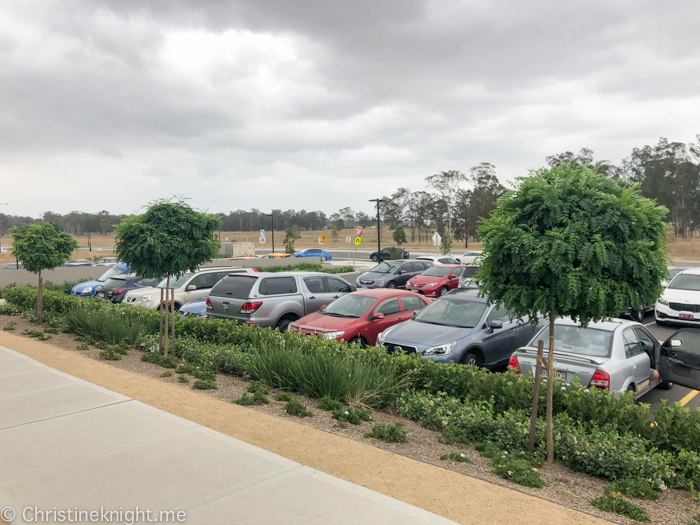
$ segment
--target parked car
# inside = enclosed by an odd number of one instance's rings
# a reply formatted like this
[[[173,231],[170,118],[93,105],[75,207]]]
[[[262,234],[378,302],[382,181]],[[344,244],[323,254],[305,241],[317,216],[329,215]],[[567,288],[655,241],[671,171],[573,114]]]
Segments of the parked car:
[[[661,284],[665,287],[667,287],[671,280],[679,273],[689,268],[685,267],[669,267],[668,269],[669,275],[669,279],[667,280],[663,280]]]
[[[675,324],[685,324],[700,325],[700,268],[690,268],[677,273],[656,302],[655,309],[655,320],[658,325]]]
[[[253,274],[235,274],[229,275],[212,288],[206,301],[209,317],[228,319],[247,324],[275,328],[285,332],[291,323],[328,305],[345,294],[355,291],[355,287],[340,277],[316,272],[261,272]]]
[[[97,287],[95,294],[96,298],[109,300],[114,303],[122,303],[128,291],[141,289],[147,287],[152,287],[160,282],[162,278],[157,278],[149,279],[138,276],[128,275],[121,275],[112,277]]]
[[[70,267],[91,266],[95,266],[95,263],[93,261],[86,259],[78,259],[74,260],[71,260],[63,264],[62,267]]]
[[[442,296],[457,288],[466,266],[450,264],[440,264],[432,267],[426,270],[422,273],[410,279],[406,284],[406,290],[432,297],[437,297]]]
[[[569,318],[560,318],[554,322],[554,364],[556,378],[568,382],[577,377],[582,385],[621,393],[633,391],[638,398],[656,387],[671,388],[672,382],[669,375],[664,379],[653,371],[659,369],[662,347],[658,340],[640,323],[621,319],[592,323],[583,328]],[[519,349],[513,354],[509,364],[512,370],[525,374],[535,371],[538,340],[543,340],[545,349],[549,349],[549,323],[544,323],[543,327],[527,346]],[[542,368],[542,375],[547,378],[547,370]],[[698,345],[694,348],[696,364]],[[668,351],[675,351],[668,345],[664,343]]]
[[[72,288],[68,293],[73,296],[80,297],[92,297],[95,295],[97,287],[112,277],[127,274],[130,268],[126,263],[118,263],[108,268],[98,279],[80,283]]]
[[[116,264],[118,261],[117,257],[105,257],[97,260],[95,263],[96,266],[110,266]]]
[[[260,259],[277,259],[291,257],[291,255],[286,253],[270,253],[272,254],[267,254],[260,257]]]
[[[460,259],[457,259],[450,256],[446,256],[440,255],[442,256],[419,256],[415,259],[422,260],[428,260],[433,261],[434,264],[460,264]]]
[[[0,270],[9,270],[24,269],[24,268],[23,264],[16,262],[12,262],[14,263],[7,263],[3,264],[0,268]]]
[[[473,278],[479,270],[479,266],[466,266],[460,279],[458,289],[470,289],[479,287]]]
[[[179,311],[181,318],[188,318],[207,319],[208,317],[207,308],[206,303],[207,297],[197,299],[193,300],[180,307]]]
[[[407,353],[415,353],[422,357],[441,363],[455,362],[489,368],[494,368],[508,364],[510,358],[515,350],[530,341],[535,331],[528,323],[528,318],[519,323],[511,313],[500,305],[488,306],[486,298],[478,297],[476,291],[467,290],[437,299],[421,311],[415,318],[389,328],[378,336],[378,345],[382,345],[390,352],[403,351]]]
[[[194,273],[188,272],[177,278],[170,277],[169,287],[174,290],[174,300],[176,309],[179,310],[181,306],[195,299],[204,297],[208,294],[215,284],[228,275],[235,273],[256,273],[256,269],[248,268],[214,267],[200,269]],[[168,287],[167,277],[154,287],[143,288],[127,292],[124,302],[126,304],[142,306],[148,309],[160,309],[161,289]]]
[[[356,280],[356,285],[360,288],[404,288],[409,279],[420,274],[432,266],[432,261],[407,260],[391,260],[380,263],[369,271],[360,275]]]
[[[372,252],[370,255],[370,259],[374,262],[379,262],[387,260],[391,260],[391,255],[390,248],[384,248],[379,252]],[[409,259],[410,257],[408,250],[401,248],[396,248],[402,251],[403,259]]]
[[[316,248],[309,248],[303,250],[299,252],[294,252],[294,257],[320,257],[322,261],[331,260],[332,256],[331,252]]]
[[[468,251],[463,254],[460,258],[461,264],[472,265],[479,265],[478,260],[483,256],[483,251]]]
[[[433,300],[405,291],[378,289],[376,290],[362,290],[347,294],[318,311],[291,323],[290,331],[323,337],[329,339],[365,345],[375,345],[378,334],[389,327],[411,318]]]

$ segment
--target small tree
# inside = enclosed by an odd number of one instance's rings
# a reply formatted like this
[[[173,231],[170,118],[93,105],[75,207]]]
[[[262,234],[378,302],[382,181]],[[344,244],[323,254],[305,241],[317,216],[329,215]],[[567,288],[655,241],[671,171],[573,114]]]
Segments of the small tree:
[[[443,255],[448,255],[450,252],[452,248],[452,241],[451,241],[449,233],[444,235],[441,237],[440,252]]]
[[[172,343],[174,347],[175,330],[174,332],[175,306],[169,298],[170,277],[178,277],[189,271],[195,271],[200,265],[210,261],[216,256],[220,243],[214,237],[214,232],[220,228],[221,220],[216,216],[196,211],[182,201],[159,200],[151,203],[144,214],[127,217],[116,227],[116,254],[119,259],[130,266],[133,273],[148,278],[154,278],[165,275],[167,279],[166,286],[166,302],[161,304],[161,346],[166,356],[168,352],[168,317],[166,309],[172,314]]]
[[[400,224],[394,231],[392,235],[393,239],[398,246],[403,246],[403,244],[407,242],[407,238],[404,229]]]
[[[476,278],[481,284],[481,294],[488,297],[490,303],[502,303],[521,320],[527,315],[534,327],[542,315],[549,320],[549,359],[537,358],[548,369],[547,393],[547,442],[548,462],[553,462],[552,410],[554,323],[556,317],[569,316],[585,327],[590,322],[617,316],[631,305],[651,304],[662,291],[660,282],[666,275],[666,224],[662,221],[668,210],[641,196],[639,186],[609,179],[587,167],[564,164],[532,172],[530,177],[518,178],[518,186],[498,200],[498,207],[479,229],[484,255]],[[533,418],[536,418],[536,398],[533,402]]]
[[[11,252],[16,259],[23,264],[26,270],[38,274],[38,280],[36,310],[36,316],[40,323],[43,319],[43,283],[41,274],[42,270],[52,269],[62,265],[70,259],[72,254],[78,247],[76,240],[71,235],[59,231],[53,224],[46,222],[35,224],[28,224],[20,228],[12,228],[11,233],[13,239]]]
[[[285,253],[294,255],[295,250],[295,240],[302,238],[297,228],[288,228],[285,232],[284,244],[285,248]]]

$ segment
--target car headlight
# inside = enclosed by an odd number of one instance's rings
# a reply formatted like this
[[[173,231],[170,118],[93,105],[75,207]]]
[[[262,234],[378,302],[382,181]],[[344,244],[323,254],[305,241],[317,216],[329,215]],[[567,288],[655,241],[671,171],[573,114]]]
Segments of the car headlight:
[[[659,298],[657,301],[659,304],[667,306],[669,305],[669,302],[666,300],[662,298]]]
[[[440,283],[427,283],[429,284],[425,284],[424,287],[431,287],[436,286]]]
[[[429,348],[423,351],[423,355],[445,355],[450,354],[456,345],[456,341],[449,343]]]
[[[392,331],[395,326],[393,326],[388,328],[382,332],[377,336],[377,346],[381,346],[384,342],[385,341],[388,334]]]
[[[152,297],[152,295],[145,295],[140,297],[142,298],[140,299],[141,303],[148,303],[151,301]]]
[[[84,289],[79,293],[82,295],[86,295],[91,293],[93,289],[92,287],[88,287]]]
[[[337,331],[333,332],[327,332],[322,334],[323,337],[330,340],[332,339],[336,339],[343,336],[345,332],[343,331]]]

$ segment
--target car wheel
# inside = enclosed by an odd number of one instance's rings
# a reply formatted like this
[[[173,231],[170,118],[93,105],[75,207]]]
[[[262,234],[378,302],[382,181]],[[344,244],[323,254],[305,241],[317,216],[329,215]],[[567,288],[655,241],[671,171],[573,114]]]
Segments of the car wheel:
[[[481,358],[477,352],[469,351],[461,359],[460,363],[466,365],[470,365],[478,367],[482,367]]]
[[[626,393],[633,392],[631,393],[635,393],[635,390],[632,384],[628,385],[628,386],[626,390]]]
[[[637,307],[639,308],[631,309],[630,314],[633,319],[634,320],[640,323],[643,323],[645,315],[645,309],[642,307]]]
[[[372,261],[374,262],[378,262],[378,257],[376,255],[372,255],[371,258]]]
[[[390,281],[387,285],[387,288],[391,289],[395,289],[397,286],[395,282],[394,281]]]
[[[665,390],[669,390],[673,388],[673,382],[663,381],[659,384],[658,388]]]
[[[283,318],[277,323],[276,328],[281,332],[287,332],[289,328],[289,326],[294,320],[290,318]]]
[[[441,296],[443,296],[447,294],[449,290],[448,289],[446,286],[444,286],[440,289],[439,294]]]
[[[349,341],[349,344],[356,344],[360,346],[361,348],[365,348],[366,346],[365,342],[360,336],[356,336]]]
[[[321,257],[322,262],[323,262],[327,261],[327,257],[325,255]]]

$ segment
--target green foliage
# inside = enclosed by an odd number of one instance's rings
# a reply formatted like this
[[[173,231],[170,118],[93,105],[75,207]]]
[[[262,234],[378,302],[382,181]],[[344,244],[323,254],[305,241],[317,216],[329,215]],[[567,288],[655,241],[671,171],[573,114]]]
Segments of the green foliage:
[[[200,366],[195,363],[187,363],[176,367],[175,372],[179,374],[184,374],[186,373],[198,379],[211,381],[215,381],[216,377],[216,371],[210,367],[204,366]]]
[[[452,249],[452,241],[449,234],[444,234],[441,239],[441,243],[439,248],[442,255],[448,255]]]
[[[141,361],[156,364],[165,368],[169,368],[174,369],[180,364],[173,356],[165,356],[157,352],[144,352],[141,357]]]
[[[388,443],[408,443],[407,435],[407,431],[403,430],[403,426],[400,422],[393,425],[379,424],[373,426],[371,432],[365,433],[364,438],[372,438],[387,442]]]
[[[269,404],[269,400],[266,395],[268,390],[264,389],[261,389],[259,390],[248,390],[248,392],[252,392],[252,395],[245,394],[232,402],[244,406],[248,406],[262,404]]]
[[[7,324],[3,327],[4,332],[5,331],[10,331],[15,330],[16,326],[16,323],[12,322],[11,322]]]
[[[392,237],[395,243],[399,246],[401,246],[407,242],[407,237],[403,227],[399,224],[392,234]]]
[[[453,452],[453,453],[441,455],[440,460],[444,461],[448,461],[463,462],[472,463],[471,459],[467,455],[463,453]]]
[[[357,409],[349,406],[347,409],[337,409],[332,412],[332,417],[341,423],[346,422],[356,425],[366,422],[372,421],[372,413],[370,410],[362,409]]]
[[[318,409],[326,411],[331,412],[338,410],[342,410],[343,404],[339,401],[326,396],[321,398],[317,406]]]
[[[296,397],[292,394],[288,392],[280,392],[275,395],[275,399],[279,401],[288,402],[295,398]]]
[[[518,179],[520,185],[499,199],[497,209],[481,225],[479,232],[484,252],[480,269],[476,276],[482,287],[480,292],[492,301],[503,303],[520,317],[529,316],[534,322],[538,314],[573,317],[583,324],[609,316],[616,316],[631,305],[652,304],[662,291],[661,282],[666,276],[666,226],[663,220],[668,210],[641,196],[638,185],[612,180],[584,166],[574,168],[567,164],[532,172],[531,176]]]
[[[652,500],[655,501],[659,499],[659,493],[646,481],[633,478],[624,478],[626,479],[617,480],[610,486],[603,487],[606,494],[618,492],[626,496],[642,499]]]
[[[39,338],[43,336],[43,332],[35,330],[26,330],[22,332],[22,335],[25,335],[31,338]]]
[[[254,268],[260,272],[282,272],[297,271],[320,272],[331,274],[346,273],[355,271],[352,266],[325,266],[321,264],[309,263],[302,263],[298,265],[292,265],[265,267],[256,267]]]
[[[295,241],[301,238],[298,228],[293,228],[289,227],[285,232],[285,237],[283,242],[285,247],[285,253],[293,255],[295,251]]]
[[[206,390],[210,390],[218,388],[215,381],[198,379],[192,385],[192,389]]]
[[[394,247],[390,247],[389,251],[390,253],[390,259],[393,260],[399,260],[403,259],[403,253],[401,249]]]
[[[154,278],[164,275],[179,276],[188,271],[196,271],[198,266],[213,259],[216,255],[220,244],[214,237],[214,232],[220,228],[221,220],[215,216],[195,211],[183,201],[160,200],[150,204],[145,214],[126,217],[116,228],[116,240],[115,253],[119,260],[129,265],[133,273],[149,278]]]
[[[190,381],[190,379],[183,375],[179,375],[178,378],[178,382],[181,383],[189,383]]]
[[[154,330],[156,326],[152,319],[138,311],[143,309],[125,306],[119,309],[112,308],[106,301],[98,301],[80,300],[64,312],[64,318],[69,331],[82,335],[87,335],[110,344],[117,344],[124,341],[132,345],[138,344],[142,336]]]
[[[303,418],[308,417],[312,417],[313,413],[307,409],[307,408],[298,398],[294,397],[289,400],[283,408],[284,411],[293,416]]]
[[[172,376],[172,372],[168,370],[169,371],[166,371],[159,375],[163,378],[167,377],[171,377]]]
[[[76,350],[80,350],[81,351],[90,349],[89,345],[85,343],[82,343],[76,347]]]
[[[13,239],[11,253],[30,272],[37,273],[41,271],[55,268],[70,260],[72,253],[79,247],[76,241],[71,235],[59,231],[53,224],[46,222],[35,224],[27,224],[21,228],[12,228],[11,233]]]
[[[590,503],[601,510],[607,512],[613,512],[627,516],[637,521],[650,521],[649,517],[646,510],[631,502],[625,499],[619,491],[613,493],[605,494],[601,497],[590,500]]]
[[[46,334],[57,334],[59,333],[58,329],[49,327],[47,328],[46,328],[42,331]]]
[[[535,488],[543,488],[546,484],[541,478],[536,468],[532,467],[528,460],[504,452],[492,458],[491,465],[494,472],[501,477],[523,486]]]

